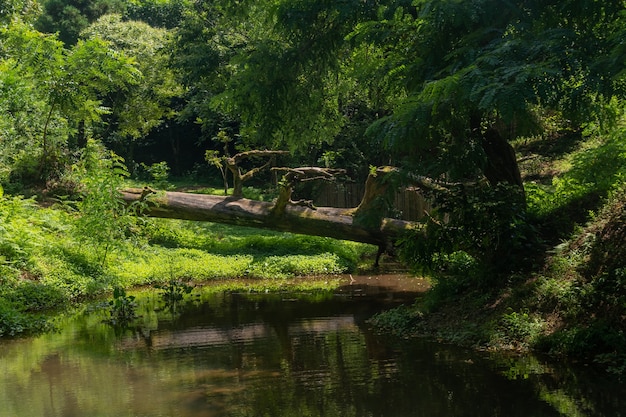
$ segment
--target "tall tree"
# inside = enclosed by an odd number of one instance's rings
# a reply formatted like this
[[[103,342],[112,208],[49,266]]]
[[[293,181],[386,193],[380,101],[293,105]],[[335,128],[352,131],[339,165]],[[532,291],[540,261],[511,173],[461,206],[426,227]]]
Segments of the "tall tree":
[[[102,101],[111,110],[105,117],[106,123],[99,132],[105,142],[128,160],[132,160],[135,142],[144,137],[153,129],[176,116],[171,102],[183,94],[183,89],[175,79],[172,70],[167,67],[168,56],[164,49],[169,37],[167,30],[154,28],[143,22],[123,21],[121,15],[106,15],[99,19],[82,32],[82,36],[89,40],[102,39],[107,41],[112,49],[125,56],[132,58],[136,63],[136,67],[142,74],[141,82],[122,90],[112,90]]]
[[[606,32],[620,17],[624,7],[622,1],[508,2],[481,0],[467,2],[433,0],[414,2],[414,6],[384,9],[377,20],[360,23],[352,36],[358,40],[372,43],[386,50],[379,68],[383,74],[392,72],[406,93],[406,98],[396,106],[392,115],[382,119],[373,128],[389,145],[402,150],[425,168],[433,169],[434,174],[465,178],[482,174],[493,184],[503,182],[522,186],[514,155],[506,140],[529,131],[524,127],[534,127],[534,111],[538,106],[549,107],[579,117],[592,112],[592,102],[610,93],[615,85],[610,68],[600,68],[610,49],[610,35]]]
[[[6,120],[14,135],[19,135],[19,130],[30,135],[25,149],[37,163],[37,177],[41,180],[58,171],[60,158],[66,149],[69,137],[80,125],[89,130],[102,121],[102,116],[109,110],[102,106],[101,97],[114,91],[126,90],[130,85],[138,82],[140,74],[130,59],[109,48],[107,43],[99,39],[80,42],[70,49],[65,49],[62,43],[53,36],[34,31],[27,25],[17,22],[0,32],[2,40],[2,75],[8,82],[2,84],[1,94],[9,99],[4,103],[10,113]],[[29,126],[24,126],[25,117],[29,119]]]
[[[336,74],[344,57],[343,39],[359,16],[369,9],[369,2],[302,1],[298,2],[268,0],[260,2],[249,2],[248,7],[243,8],[226,1],[214,4],[199,3],[203,7],[192,15],[178,31],[175,63],[184,75],[186,80],[202,96],[194,96],[191,101],[196,109],[211,115],[220,114],[239,123],[241,136],[249,146],[286,146],[306,154],[310,152],[306,144],[316,145],[333,140],[345,122],[339,97],[349,88]],[[213,123],[214,117],[203,118],[204,123]]]

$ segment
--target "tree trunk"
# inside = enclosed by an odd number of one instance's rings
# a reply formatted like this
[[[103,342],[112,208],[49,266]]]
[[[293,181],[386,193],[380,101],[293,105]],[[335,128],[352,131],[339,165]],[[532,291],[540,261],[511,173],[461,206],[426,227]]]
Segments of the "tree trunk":
[[[151,196],[147,200],[148,206],[144,213],[148,216],[200,221],[206,221],[311,235],[329,237],[337,239],[354,241],[382,246],[386,246],[395,240],[402,232],[419,227],[416,223],[386,218],[378,225],[368,227],[354,222],[354,218],[344,209],[325,207],[314,209],[308,207],[289,204],[276,214],[273,203],[257,201],[248,199],[176,192],[163,192]],[[123,199],[129,203],[143,200],[146,191],[139,189],[122,190]]]
[[[483,135],[482,146],[487,158],[487,164],[484,170],[485,176],[491,185],[495,185],[499,183],[506,183],[517,186],[523,190],[523,185],[514,149],[499,133],[497,130],[490,128]]]
[[[487,158],[483,173],[488,181],[492,186],[501,183],[505,183],[516,186],[523,192],[524,189],[514,149],[495,127],[489,127],[483,133],[482,122],[482,117],[480,113],[474,112],[470,117],[470,127],[473,136],[479,140]]]

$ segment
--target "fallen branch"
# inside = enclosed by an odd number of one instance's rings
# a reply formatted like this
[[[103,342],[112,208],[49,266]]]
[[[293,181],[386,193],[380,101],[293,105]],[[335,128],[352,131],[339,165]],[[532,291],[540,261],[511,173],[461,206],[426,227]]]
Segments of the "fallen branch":
[[[155,217],[222,223],[240,226],[260,228],[302,234],[329,237],[342,240],[348,240],[376,245],[380,247],[388,247],[389,243],[395,241],[403,232],[420,228],[418,223],[386,218],[376,227],[365,227],[354,222],[354,218],[344,209],[325,207],[319,207],[315,210],[305,206],[287,205],[281,215],[276,215],[273,203],[259,201],[242,198],[238,198],[177,192],[162,192],[146,195],[143,189],[128,189],[122,191],[123,199],[129,203],[143,200],[146,204],[144,215]]]

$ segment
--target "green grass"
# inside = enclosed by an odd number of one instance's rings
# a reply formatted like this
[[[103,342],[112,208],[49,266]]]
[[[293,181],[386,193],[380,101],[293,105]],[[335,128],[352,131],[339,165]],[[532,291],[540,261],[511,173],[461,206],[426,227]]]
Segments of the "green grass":
[[[180,278],[199,282],[231,280],[235,283],[244,278],[276,284],[261,284],[268,288],[280,288],[299,276],[321,276],[331,277],[336,274],[352,272],[363,258],[375,252],[375,248],[368,245],[319,237],[297,235],[208,223],[161,219],[134,218],[122,223],[126,238],[107,248],[106,261],[102,262],[103,245],[88,239],[77,227],[78,214],[66,208],[41,208],[33,201],[18,197],[0,196],[0,336],[22,334],[47,328],[43,315],[60,308],[110,292],[116,286],[127,288],[163,283]]]
[[[577,225],[582,225],[593,219],[594,212],[605,202],[608,195],[626,180],[626,127],[622,127],[604,136],[592,136],[580,141],[574,150],[564,155],[560,155],[558,159],[546,162],[551,172],[556,174],[540,180],[527,181],[525,185],[528,208],[530,216],[550,242],[566,239],[574,232]]]

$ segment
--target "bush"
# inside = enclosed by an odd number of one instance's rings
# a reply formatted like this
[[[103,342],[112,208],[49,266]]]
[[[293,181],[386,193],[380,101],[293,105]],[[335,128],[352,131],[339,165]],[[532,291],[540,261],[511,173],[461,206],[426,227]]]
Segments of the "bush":
[[[543,323],[539,318],[525,311],[519,312],[511,311],[502,315],[498,324],[494,335],[496,339],[491,341],[493,343],[509,345],[513,345],[526,348],[534,344],[539,337],[543,328]]]
[[[400,337],[405,337],[410,334],[412,330],[414,330],[416,323],[420,321],[423,316],[415,307],[403,305],[393,309],[378,313],[367,321],[374,326],[380,331],[387,332]]]
[[[424,237],[424,230],[417,231],[418,236],[407,235],[400,243],[400,255],[410,265],[436,272],[440,267],[441,259],[456,253],[465,253],[486,268],[498,272],[510,272],[527,265],[527,257],[532,256],[537,245],[533,228],[526,220],[524,201],[517,187],[501,184],[493,187],[460,188],[436,194],[433,203],[437,208],[426,220]]]
[[[68,298],[64,291],[55,286],[35,282],[25,281],[15,288],[10,296],[11,301],[16,305],[19,305],[23,311],[40,311],[53,309],[65,304]]]
[[[44,318],[24,313],[12,307],[4,300],[0,297],[0,337],[7,336],[12,337],[25,334],[31,334],[52,330],[52,324]]]

